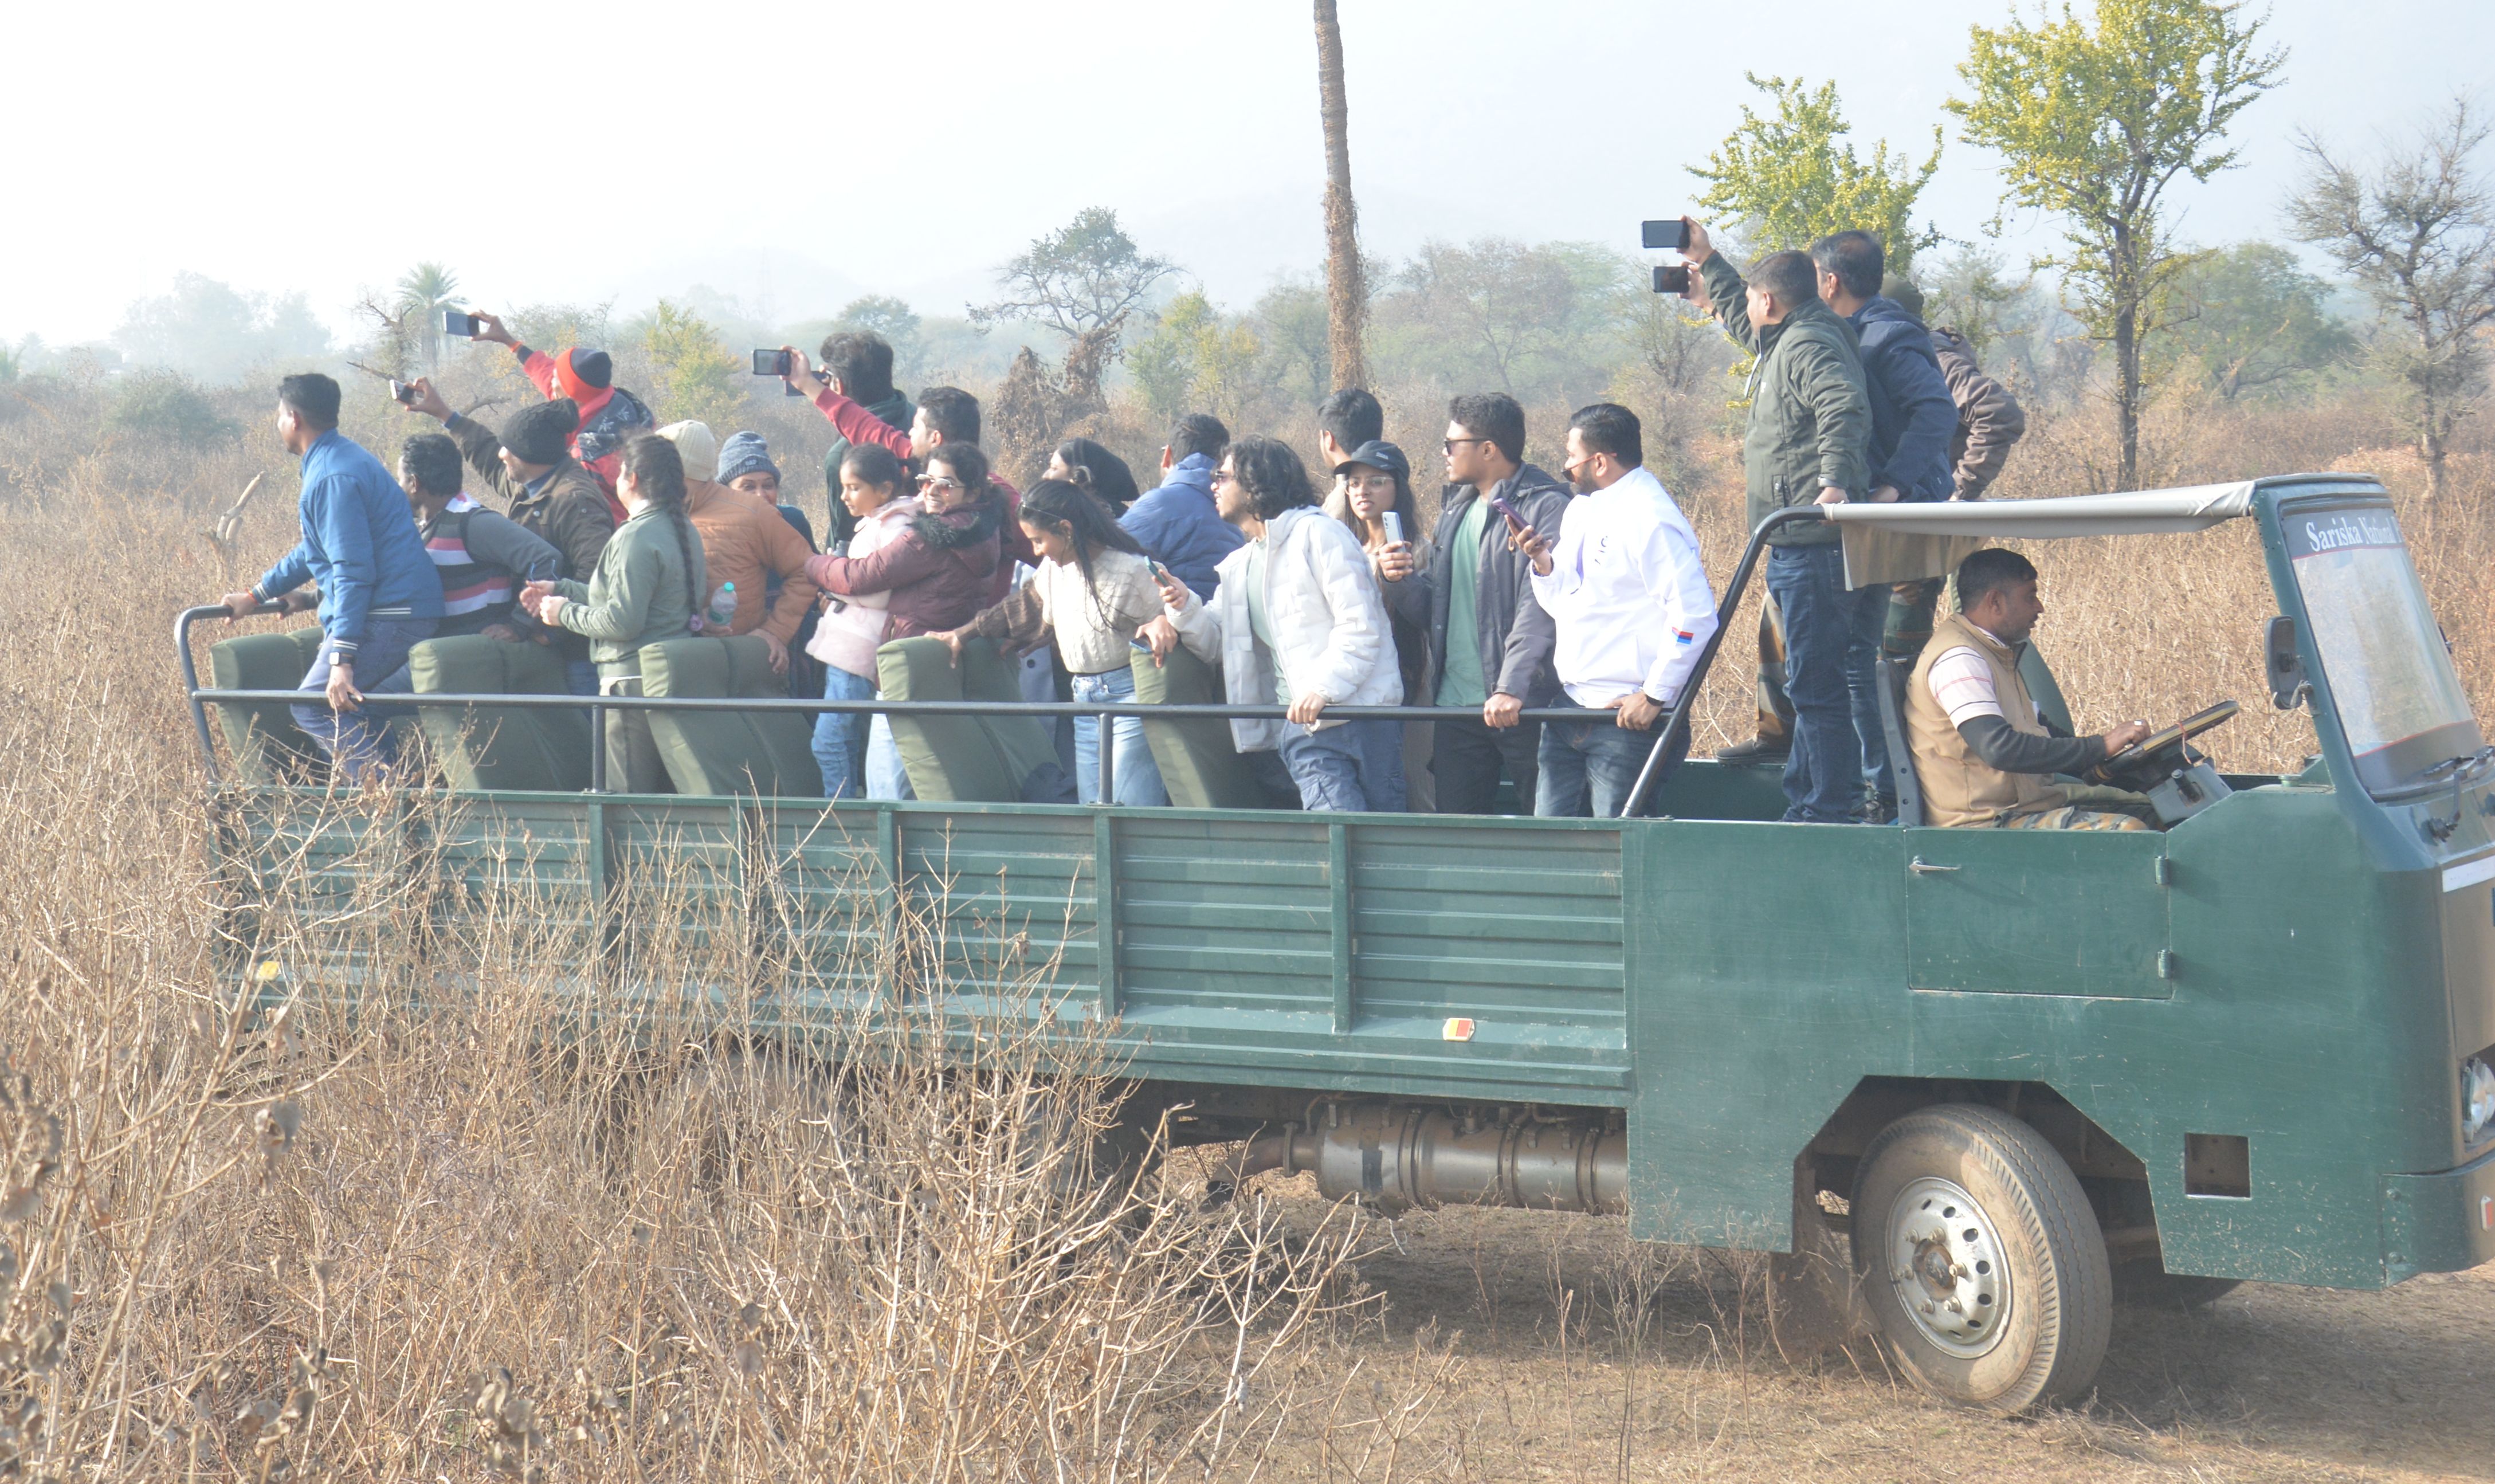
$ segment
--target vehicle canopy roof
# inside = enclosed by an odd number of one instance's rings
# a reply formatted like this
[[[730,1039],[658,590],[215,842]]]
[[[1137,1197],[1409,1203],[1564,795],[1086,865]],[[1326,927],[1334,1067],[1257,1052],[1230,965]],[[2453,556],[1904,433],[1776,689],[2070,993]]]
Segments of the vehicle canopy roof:
[[[1827,517],[1841,528],[1850,585],[1858,586],[1947,575],[1969,553],[1993,541],[2199,532],[2254,513],[2254,494],[2259,486],[2314,480],[2316,476],[2288,477],[2170,489],[2023,500],[1885,504],[1846,503],[1822,508]],[[2318,477],[2341,483],[2374,484],[2367,476]]]

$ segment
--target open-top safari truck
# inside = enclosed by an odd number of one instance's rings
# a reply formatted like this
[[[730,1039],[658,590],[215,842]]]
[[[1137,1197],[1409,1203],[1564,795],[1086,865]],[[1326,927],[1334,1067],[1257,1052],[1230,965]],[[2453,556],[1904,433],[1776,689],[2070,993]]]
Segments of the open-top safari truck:
[[[522,665],[528,646],[441,640],[415,697],[461,806],[433,851],[447,919],[519,888],[585,920],[620,921],[660,865],[801,970],[774,991],[790,1038],[874,1007],[883,992],[847,949],[903,905],[946,923],[962,969],[934,1011],[970,1021],[1044,1008],[1001,1003],[988,963],[1004,951],[1057,964],[1046,1009],[1118,1049],[1138,1108],[1188,1140],[1240,1142],[1233,1171],[1311,1170],[1323,1190],[1391,1210],[1463,1201],[1623,1214],[1638,1238],[1781,1252],[1788,1293],[1819,1291],[1936,1393],[2006,1408],[2085,1391],[2102,1359],[2118,1282],[2203,1297],[2240,1279],[2369,1288],[2495,1256],[2495,774],[2381,485],[2363,477],[2295,476],[2216,488],[2024,502],[1789,510],[1776,520],[1837,520],[1860,582],[1934,572],[1981,541],[2203,530],[2236,518],[2257,521],[2275,597],[2265,681],[2279,705],[2309,704],[2320,757],[2295,777],[2219,775],[2175,736],[2121,762],[2174,809],[2162,834],[1784,824],[1773,772],[1691,761],[1661,785],[1659,819],[1326,816],[1272,809],[1239,774],[1209,678],[1179,664],[1142,678],[1147,700],[1086,712],[1143,715],[1179,808],[1141,810],[1019,802],[1047,748],[993,654],[953,670],[920,639],[885,647],[884,695],[921,802],[814,801],[801,701],[762,698],[774,683],[741,640],[689,639],[645,653],[646,706],[680,792],[637,797],[602,791],[580,701]],[[213,688],[182,660],[212,778],[214,716],[242,777],[224,783],[218,850],[246,863],[284,850],[344,860],[371,811],[303,809],[322,793],[282,708],[304,658],[294,634],[254,634],[218,645]],[[354,956],[289,949],[297,992],[354,992]],[[1729,617],[1761,555],[1756,534],[1723,601]]]

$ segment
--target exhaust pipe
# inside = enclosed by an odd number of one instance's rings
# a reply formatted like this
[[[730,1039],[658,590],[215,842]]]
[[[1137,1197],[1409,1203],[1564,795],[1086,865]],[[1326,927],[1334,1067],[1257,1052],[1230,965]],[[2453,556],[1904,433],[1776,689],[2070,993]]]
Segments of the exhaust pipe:
[[[1328,1199],[1355,1198],[1388,1216],[1450,1203],[1618,1215],[1626,1210],[1626,1136],[1616,1118],[1460,1112],[1437,1106],[1373,1101],[1326,1101],[1312,1106],[1310,1121],[1251,1140],[1227,1173],[1234,1180],[1271,1169],[1312,1172]]]

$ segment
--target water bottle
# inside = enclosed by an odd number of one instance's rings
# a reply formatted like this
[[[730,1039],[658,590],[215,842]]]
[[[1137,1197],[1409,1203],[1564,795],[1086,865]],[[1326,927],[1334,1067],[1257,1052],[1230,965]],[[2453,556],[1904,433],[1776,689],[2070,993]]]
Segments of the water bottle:
[[[712,597],[707,612],[699,626],[700,631],[725,636],[731,628],[738,599],[733,581],[722,584]]]

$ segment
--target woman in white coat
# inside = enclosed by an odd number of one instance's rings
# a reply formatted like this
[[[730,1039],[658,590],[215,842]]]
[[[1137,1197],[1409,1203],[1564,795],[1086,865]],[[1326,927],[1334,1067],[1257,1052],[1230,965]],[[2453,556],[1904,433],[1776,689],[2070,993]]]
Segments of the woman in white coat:
[[[1334,721],[1323,716],[1329,705],[1397,705],[1403,699],[1398,654],[1371,566],[1358,539],[1341,521],[1326,516],[1302,461],[1287,446],[1266,437],[1238,438],[1224,450],[1213,481],[1217,510],[1248,540],[1222,561],[1210,604],[1173,578],[1158,584],[1167,610],[1144,634],[1158,654],[1177,641],[1223,671],[1226,696],[1233,704],[1288,704],[1287,721],[1234,719],[1230,727],[1241,754],[1278,749],[1307,810],[1400,812],[1405,807],[1400,727],[1395,721]]]

